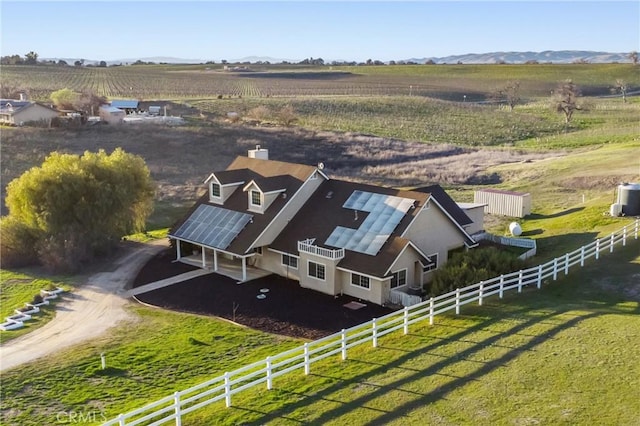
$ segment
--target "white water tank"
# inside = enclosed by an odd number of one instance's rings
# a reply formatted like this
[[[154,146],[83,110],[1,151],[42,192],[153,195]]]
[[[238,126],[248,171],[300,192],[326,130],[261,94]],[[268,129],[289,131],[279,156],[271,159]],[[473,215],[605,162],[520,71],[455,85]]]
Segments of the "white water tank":
[[[626,216],[636,216],[640,215],[640,184],[636,183],[624,183],[618,186],[618,191],[617,204],[621,204],[621,213]]]
[[[516,222],[512,222],[509,226],[509,230],[512,235],[517,237],[521,235],[522,231],[520,224]]]

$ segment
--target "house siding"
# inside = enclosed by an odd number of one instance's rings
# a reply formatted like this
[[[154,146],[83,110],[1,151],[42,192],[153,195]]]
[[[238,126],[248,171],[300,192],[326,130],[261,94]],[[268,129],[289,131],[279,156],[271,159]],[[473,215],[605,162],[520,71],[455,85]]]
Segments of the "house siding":
[[[334,260],[313,255],[306,253],[300,253],[299,263],[298,264],[300,280],[299,281],[302,287],[311,289],[331,295],[339,294],[339,283],[337,276],[339,271],[336,268],[338,260]],[[325,276],[324,280],[309,276],[308,271],[308,266],[309,262],[313,262],[324,265],[325,269]]]
[[[442,210],[434,203],[429,203],[430,208],[423,208],[405,233],[404,237],[410,240],[426,255],[437,253],[439,260],[439,266],[443,265],[447,261],[448,251],[454,249],[464,246],[465,242],[464,234],[451,222]]]
[[[54,118],[58,116],[58,111],[53,111],[47,108],[37,104],[34,104],[26,108],[13,114],[10,118],[10,122],[17,125],[22,122],[26,123],[31,122],[35,122],[39,121],[50,122]]]
[[[300,258],[298,261],[298,268],[296,269],[282,264],[282,254],[278,252],[274,252],[264,248],[263,250],[263,254],[254,256],[255,260],[255,266],[262,269],[272,272],[275,274],[291,279],[300,280]]]

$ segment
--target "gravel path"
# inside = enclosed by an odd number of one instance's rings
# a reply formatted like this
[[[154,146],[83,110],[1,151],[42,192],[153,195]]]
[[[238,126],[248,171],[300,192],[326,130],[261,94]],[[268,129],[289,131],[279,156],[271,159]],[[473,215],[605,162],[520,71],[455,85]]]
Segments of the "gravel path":
[[[11,340],[0,346],[0,371],[9,369],[34,360],[100,335],[121,321],[134,319],[124,308],[128,302],[125,286],[134,279],[136,274],[148,260],[167,246],[167,241],[163,239],[147,244],[138,244],[134,247],[127,248],[124,254],[115,261],[111,272],[100,272],[93,275],[81,286],[71,293],[63,293],[61,301],[56,304],[56,316],[47,324],[19,338]]]

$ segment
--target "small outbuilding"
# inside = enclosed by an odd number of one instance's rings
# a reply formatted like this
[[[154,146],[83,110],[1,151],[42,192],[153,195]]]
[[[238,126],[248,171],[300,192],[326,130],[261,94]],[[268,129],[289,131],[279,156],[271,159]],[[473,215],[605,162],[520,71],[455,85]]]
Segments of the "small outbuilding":
[[[99,114],[101,121],[111,124],[117,124],[122,123],[126,115],[125,111],[115,107],[108,105],[104,105],[99,108]]]
[[[521,218],[531,214],[531,197],[529,193],[523,193],[489,188],[475,191],[474,194],[474,203],[478,203],[485,204],[484,212],[488,213]]]
[[[111,106],[119,109],[123,111],[127,114],[130,114],[138,112],[139,106],[139,100],[112,100],[110,103]]]

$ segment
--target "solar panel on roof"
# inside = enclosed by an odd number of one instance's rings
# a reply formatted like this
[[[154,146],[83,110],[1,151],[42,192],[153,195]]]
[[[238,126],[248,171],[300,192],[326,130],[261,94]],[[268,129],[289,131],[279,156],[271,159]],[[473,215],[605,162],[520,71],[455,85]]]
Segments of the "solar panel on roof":
[[[172,236],[189,241],[194,243],[216,248],[223,250],[227,248],[251,219],[252,215],[247,214],[209,205],[201,204],[196,209],[178,229]]]
[[[337,247],[371,255],[376,255],[405,215],[413,205],[414,200],[406,198],[355,190],[342,206],[345,208],[369,212],[369,214],[357,230],[340,226],[336,227],[324,243],[329,246]]]

